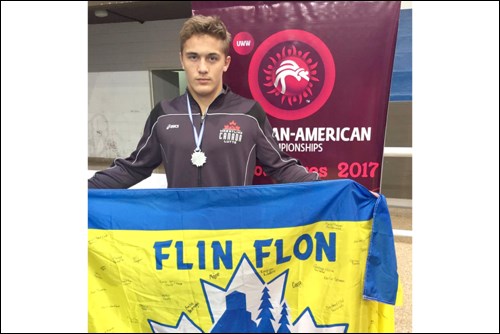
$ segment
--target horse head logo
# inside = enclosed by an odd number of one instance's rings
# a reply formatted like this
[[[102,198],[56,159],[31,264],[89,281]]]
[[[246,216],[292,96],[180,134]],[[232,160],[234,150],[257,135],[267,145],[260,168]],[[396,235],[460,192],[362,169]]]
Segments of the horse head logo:
[[[335,81],[335,64],[330,50],[320,38],[306,31],[289,29],[280,31],[270,36],[261,43],[257,48],[251,59],[248,72],[248,84],[253,98],[258,101],[269,115],[284,120],[298,120],[312,115],[322,108],[330,97]]]
[[[306,69],[300,67],[295,61],[291,60],[284,60],[276,71],[276,78],[274,82],[274,86],[278,89],[278,85],[281,85],[281,94],[285,94],[286,90],[286,83],[285,79],[290,76],[294,77],[298,81],[304,79],[309,82],[310,78],[309,77],[309,71],[305,70]]]

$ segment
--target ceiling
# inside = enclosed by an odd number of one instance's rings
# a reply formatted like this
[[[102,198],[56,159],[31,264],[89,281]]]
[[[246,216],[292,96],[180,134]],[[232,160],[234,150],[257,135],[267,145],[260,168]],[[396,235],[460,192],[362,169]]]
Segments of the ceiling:
[[[140,23],[149,21],[175,19],[187,18],[191,17],[191,1],[105,1],[88,1],[88,24],[116,23],[121,22],[136,22]],[[94,14],[96,10],[106,10],[108,15],[105,17],[98,17]]]

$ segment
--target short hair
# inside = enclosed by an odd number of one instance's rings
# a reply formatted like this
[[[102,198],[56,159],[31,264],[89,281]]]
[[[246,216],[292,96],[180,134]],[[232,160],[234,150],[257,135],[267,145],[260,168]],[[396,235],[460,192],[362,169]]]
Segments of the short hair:
[[[215,16],[208,16],[196,15],[187,20],[184,24],[180,32],[180,49],[182,54],[185,42],[194,35],[209,35],[219,40],[223,41],[223,51],[226,56],[228,56],[231,39],[231,35],[220,18]]]

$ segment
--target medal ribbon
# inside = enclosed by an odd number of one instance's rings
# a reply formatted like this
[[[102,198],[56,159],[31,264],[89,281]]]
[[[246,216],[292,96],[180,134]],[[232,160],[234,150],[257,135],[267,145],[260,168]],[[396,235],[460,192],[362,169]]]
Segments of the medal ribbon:
[[[203,135],[205,127],[205,119],[204,115],[202,115],[201,120],[201,128],[199,134],[198,133],[195,126],[193,121],[192,110],[191,110],[189,98],[187,93],[186,92],[187,104],[188,112],[193,128],[194,137],[196,146],[195,152],[199,152],[201,151],[200,147],[202,142]]]

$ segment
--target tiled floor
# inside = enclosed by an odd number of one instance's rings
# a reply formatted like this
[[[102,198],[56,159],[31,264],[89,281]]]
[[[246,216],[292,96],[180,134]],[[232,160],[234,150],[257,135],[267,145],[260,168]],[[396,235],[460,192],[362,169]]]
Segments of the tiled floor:
[[[399,277],[403,287],[403,306],[395,306],[395,329],[397,333],[412,333],[412,243],[411,238],[403,238],[407,240],[398,240],[397,238],[395,243]]]
[[[408,237],[396,237],[395,242],[398,270],[399,277],[403,287],[403,305],[395,307],[395,329],[397,333],[412,333],[412,238]],[[399,208],[389,206],[392,223],[394,229],[412,231],[412,208]],[[392,202],[389,200],[389,205]]]

